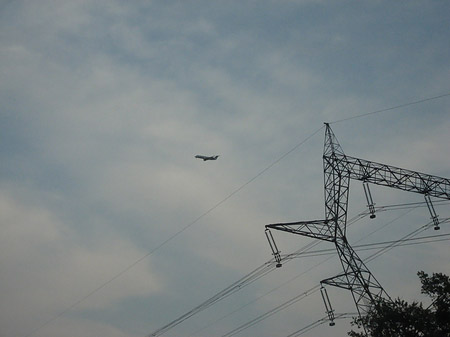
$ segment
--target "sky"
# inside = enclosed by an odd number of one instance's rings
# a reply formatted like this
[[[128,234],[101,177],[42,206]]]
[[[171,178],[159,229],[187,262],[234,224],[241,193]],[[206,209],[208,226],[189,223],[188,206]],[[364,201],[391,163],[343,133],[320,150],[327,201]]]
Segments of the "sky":
[[[450,178],[450,95],[450,3],[446,1],[406,1],[240,0],[218,1],[12,0],[0,3],[0,336],[87,337],[91,336],[134,337],[148,335],[220,292],[272,258],[263,227],[272,223],[320,219],[324,217],[322,156],[325,122],[329,122],[346,155],[439,176]],[[336,255],[297,258],[166,332],[164,336],[222,336],[342,271]],[[394,248],[367,264],[389,296],[424,301],[416,271],[450,273],[448,241]],[[429,222],[431,216],[424,206],[379,213],[376,219],[363,218],[347,229],[350,244],[364,244],[399,239]],[[241,336],[287,336],[325,316],[325,309],[319,293],[314,293],[242,332]],[[370,186],[376,206],[423,202],[423,196],[376,186]],[[283,255],[291,253],[314,241],[308,238],[281,232],[272,232]],[[330,287],[327,291],[336,314],[356,312],[349,291]],[[351,181],[348,215],[349,219],[367,209],[361,182]],[[323,324],[301,336],[344,336],[351,328],[350,319],[342,319],[333,327]],[[432,200],[441,219],[450,216],[448,204]],[[197,154],[220,155],[217,161],[204,162],[193,157]],[[449,234],[448,223],[438,232],[428,229],[420,235]],[[332,249],[334,245],[323,242],[313,249]],[[363,259],[374,251],[360,251]]]

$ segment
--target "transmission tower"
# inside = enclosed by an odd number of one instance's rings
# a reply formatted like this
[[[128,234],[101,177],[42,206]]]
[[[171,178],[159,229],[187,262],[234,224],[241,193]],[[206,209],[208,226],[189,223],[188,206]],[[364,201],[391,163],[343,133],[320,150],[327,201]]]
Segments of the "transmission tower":
[[[376,301],[382,298],[391,299],[383,288],[347,241],[346,232],[347,215],[349,188],[351,179],[362,181],[371,217],[375,218],[375,209],[369,187],[369,183],[422,194],[424,195],[435,229],[439,229],[439,220],[432,203],[431,197],[450,199],[450,179],[443,178],[377,163],[345,155],[329,124],[325,122],[325,140],[323,158],[325,200],[325,220],[304,221],[288,223],[281,223],[266,225],[266,235],[278,266],[281,267],[281,256],[269,229],[273,229],[331,242],[335,245],[343,270],[340,274],[321,281],[322,287],[322,295],[330,322],[333,326],[334,313],[323,284],[346,289],[351,291],[359,316],[365,315]]]

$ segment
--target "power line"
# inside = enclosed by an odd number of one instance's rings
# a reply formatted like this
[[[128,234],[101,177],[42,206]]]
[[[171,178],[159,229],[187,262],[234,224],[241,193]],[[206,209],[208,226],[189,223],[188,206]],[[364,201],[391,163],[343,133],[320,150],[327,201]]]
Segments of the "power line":
[[[237,291],[241,290],[246,286],[254,282],[260,278],[273,271],[275,262],[273,258],[242,278],[212,297],[186,313],[147,336],[159,336],[195,315],[221,300],[233,294]],[[321,243],[321,241],[313,241],[290,254],[283,256],[283,262],[285,264],[294,258],[308,253],[309,250]],[[203,330],[239,310],[247,306],[281,287],[280,285],[267,293],[247,304],[195,332],[197,333]],[[371,213],[367,211],[364,211],[351,218],[348,222],[348,228]],[[411,211],[411,209],[401,215],[390,221],[379,229],[370,233],[363,238],[357,241],[358,242],[367,237],[391,224]],[[411,208],[415,209],[426,202],[419,202],[421,203],[401,204],[405,208]],[[298,275],[284,284],[288,283],[308,272],[329,259],[323,261]],[[385,211],[390,210],[390,206],[382,206],[377,209]],[[259,271],[263,268],[268,267],[265,271]],[[392,206],[396,207],[399,205],[394,205]]]
[[[233,330],[222,336],[223,337],[230,337],[235,335],[243,331],[265,319],[286,308],[311,295],[315,293],[320,290],[320,285],[317,285],[307,290],[274,308],[265,313],[246,323]]]
[[[272,289],[268,292],[247,303],[244,305],[236,309],[215,321],[203,327],[192,334],[191,335],[191,336],[196,334],[211,326],[228,317],[235,313],[252,304],[258,301],[264,297],[272,293],[286,285],[291,282],[307,273],[318,266],[319,265],[329,260],[332,257],[330,257],[304,271],[292,278],[276,287]],[[290,261],[288,260],[283,260],[284,264],[285,264]],[[275,263],[275,261],[272,262]]]
[[[329,317],[325,316],[313,322],[300,329],[289,335],[286,337],[296,337],[309,331],[327,322],[328,318]],[[334,317],[337,318],[337,315]]]
[[[411,233],[398,240],[387,242],[381,243],[389,245],[382,247],[379,251],[365,259],[369,262],[385,253],[394,247],[400,246],[403,243],[407,241],[421,239],[419,238],[413,239],[412,237],[420,233],[431,226],[433,222],[429,222],[429,223],[417,229]],[[406,204],[402,204],[403,207],[408,208],[412,208],[407,211],[384,225],[380,228],[370,233],[356,242],[359,242],[376,232],[382,229],[396,221],[410,212],[414,209],[420,207],[424,203],[422,202],[420,203]],[[361,212],[348,221],[348,225],[351,225],[360,220],[365,216],[369,215],[369,212]],[[426,239],[431,238],[435,238],[441,236],[446,236],[450,235],[450,234],[441,234],[432,236],[422,237]],[[293,258],[297,252],[287,255],[287,257],[283,258],[284,263],[286,263],[286,258],[288,257]],[[327,261],[334,256],[330,256],[329,258],[312,267],[308,271]],[[445,223],[450,221],[450,218],[441,219],[441,223]],[[383,206],[384,211],[385,210],[389,209],[389,206]],[[360,247],[368,246],[374,244],[367,244],[365,245],[360,245]],[[303,254],[308,254],[308,252],[303,252]],[[392,206],[396,207],[399,205],[394,205]],[[315,242],[319,243],[320,241]],[[302,253],[298,254],[301,255]]]
[[[318,320],[287,336],[288,337],[297,337],[311,330],[324,323],[329,319],[325,316]],[[369,262],[374,259],[385,253],[389,250],[395,247],[393,245],[388,247],[389,249],[383,249],[364,260],[367,262]],[[416,235],[417,233],[430,226],[432,223],[432,222],[416,230],[404,237],[404,238]],[[414,239],[411,238],[407,239],[402,239],[396,240],[397,244],[396,246],[400,246],[399,242],[403,242],[403,240],[407,241],[412,240],[421,239],[419,238]],[[441,235],[429,236],[431,237],[446,236],[450,234],[445,234]],[[447,223],[449,219],[446,219]],[[338,316],[336,314],[335,318]],[[344,318],[343,316],[339,318]],[[353,316],[348,315],[351,317]],[[344,317],[347,318],[349,317]]]
[[[392,247],[435,242],[449,240],[448,238],[444,239],[437,239],[435,238],[450,236],[450,234],[444,234],[428,236],[417,238],[413,238],[410,236],[419,234],[418,230],[422,231],[430,226],[431,222],[423,226],[399,240],[374,243],[355,246],[359,250],[366,250],[381,249],[375,258],[383,254],[388,250],[394,248]],[[321,243],[319,241],[315,241],[301,248],[297,251],[283,257],[284,264],[296,257],[310,256],[331,255],[334,249],[330,249],[312,252],[308,250]],[[213,325],[227,317],[255,302],[271,293],[315,268],[319,265],[331,259],[334,256],[331,256],[324,260],[279,286],[271,290],[267,293],[229,313],[192,334],[196,334]],[[357,242],[361,241],[379,230],[384,228],[409,213],[411,209],[392,220],[388,222],[379,229],[375,230],[359,240]],[[366,211],[358,214],[351,219],[349,221],[348,225],[350,226],[371,213]],[[410,208],[414,209],[420,207],[424,202],[418,203],[402,204],[401,206],[405,208]],[[249,327],[259,322],[259,320],[255,320],[246,323]],[[235,331],[234,334],[246,329],[242,326]],[[384,211],[388,211],[391,206],[382,206]],[[441,219],[441,223],[445,223],[450,221],[450,219]],[[417,242],[419,240],[427,240],[429,241]],[[407,241],[417,241],[408,244]],[[400,205],[392,205],[393,208]],[[273,258],[272,260],[268,262],[274,263]],[[377,245],[382,247],[372,247]]]
[[[275,264],[275,260],[271,259],[229,286],[191,310],[150,334],[148,337],[152,337],[159,336],[178,325],[186,320],[211,306],[221,300],[231,295],[247,286],[271,272],[276,269]],[[298,254],[315,246],[316,242],[312,242],[296,251]]]
[[[150,334],[149,337],[159,336],[183,322],[198,313],[204,310],[210,306],[242,289],[255,281],[276,269],[275,266],[275,259],[272,258],[243,277],[218,293],[186,313]],[[320,241],[313,241],[300,248],[292,254],[300,254],[307,251],[321,243]],[[368,212],[361,212],[349,221],[350,225],[361,219],[369,214]],[[285,264],[293,259],[286,259],[283,260]]]
[[[308,250],[321,243],[320,241],[314,241],[313,243],[303,247],[296,252],[283,256],[283,263],[285,264],[297,256],[302,257],[305,255],[310,256],[331,255],[330,257],[322,261],[273,289],[250,302],[231,312],[211,323],[193,333],[194,335],[213,325],[229,316],[266,296],[303,275],[322,264],[331,259],[335,255],[331,252],[335,249],[323,250],[321,252],[325,251],[328,253],[320,253],[313,255],[309,255],[313,253]],[[399,239],[395,241],[387,241],[379,243],[355,246],[361,250],[362,248],[381,244],[385,245],[393,243],[397,243],[397,246],[408,245],[404,243],[402,244],[398,244]],[[349,226],[360,220],[365,216],[369,215],[369,212],[361,212],[349,220]],[[429,236],[425,237],[412,239],[413,238],[402,240],[405,241],[427,239],[432,239],[443,236],[450,236],[450,234],[443,234],[439,235]],[[439,239],[422,242],[418,242],[410,243],[409,245],[413,244],[426,243],[448,240],[448,239]],[[410,210],[381,227],[381,229],[392,223],[410,212]],[[358,242],[373,234],[377,230],[356,241]],[[414,203],[413,209],[419,207],[423,203]],[[369,249],[385,248],[384,246],[380,247],[370,247]],[[440,223],[448,222],[449,219],[445,219]],[[386,211],[389,206],[383,206]]]
[[[409,208],[409,210],[396,217],[379,228],[373,231],[356,241],[355,243],[357,243],[361,241],[390,225],[401,218],[409,213],[414,209],[421,206],[422,202],[411,207],[407,207],[408,204],[404,204],[406,208]],[[358,214],[348,221],[347,225],[347,229],[348,228],[363,218],[369,215],[371,211],[365,211]],[[294,258],[298,253],[299,252],[295,252],[290,254],[289,254],[284,257],[284,260],[289,260],[290,258]],[[385,211],[389,210],[389,206],[382,206],[382,210]],[[318,244],[322,241],[316,241],[315,240],[316,244]]]
[[[396,240],[385,247],[366,258],[365,260],[367,263],[380,256],[398,245],[399,243],[407,241],[408,239],[413,237],[419,234],[429,228],[432,223],[433,222],[429,222],[429,223],[425,225],[406,235],[400,239]]]
[[[431,243],[450,240],[450,234],[441,234],[439,235],[427,236],[406,238],[402,241],[403,243],[396,245],[396,247],[403,246],[408,246],[426,243]],[[399,240],[395,240],[391,241],[387,241],[352,246],[357,251],[366,251],[383,248],[384,249],[390,248],[392,244],[396,244]],[[292,254],[288,257],[293,258],[314,257],[328,255],[334,255],[336,251],[334,248],[320,250],[310,251],[296,255]],[[447,237],[445,238],[439,238],[440,237]]]
[[[375,207],[376,210],[391,209],[401,209],[404,207],[409,208],[413,206],[417,205],[417,207],[425,207],[427,206],[426,202],[425,202],[421,201],[423,202],[406,203],[398,204],[394,204],[381,206]],[[440,205],[443,204],[449,204],[450,202],[449,200],[436,200],[432,203],[436,205],[438,204]]]
[[[268,318],[278,312],[294,304],[319,290],[320,285],[315,285],[317,286],[311,288],[297,296],[285,302],[252,320],[245,323],[224,335],[221,337],[230,337],[235,335]],[[390,249],[383,248],[374,254],[363,260],[366,262],[369,262],[385,253],[389,250],[395,247],[402,242],[407,240],[411,237],[416,235],[427,228],[429,228],[431,223],[429,223],[421,227],[420,227],[402,238],[394,241],[395,242],[387,247]]]
[[[280,311],[296,303],[302,299],[318,291],[318,289],[312,288],[306,291],[309,294],[300,298],[300,295],[289,300],[276,307],[252,320],[244,324],[224,335],[221,337],[228,337],[233,336],[254,325]],[[403,245],[400,243],[406,241],[413,239],[407,239],[403,238],[395,241],[392,241],[392,245],[384,247],[371,256],[364,261],[367,263],[387,252],[389,250],[395,247]],[[306,332],[310,330],[308,329],[307,331],[299,330],[293,334],[298,337],[301,334],[296,334],[301,331]],[[412,233],[408,234],[408,237],[417,234],[417,230]],[[326,259],[319,264],[329,260],[330,259]],[[309,269],[311,270],[317,266],[315,266]],[[418,229],[423,230],[423,227]],[[319,285],[315,286],[319,288]],[[436,242],[434,241],[428,241],[431,242]],[[448,238],[444,240],[449,240]],[[375,249],[374,247],[370,249]],[[314,289],[314,291],[310,290]],[[288,336],[294,336],[290,335]]]
[[[354,119],[359,118],[378,113],[384,112],[401,108],[413,105],[422,103],[428,101],[434,100],[445,97],[450,96],[450,93],[446,93],[441,95],[427,98],[416,101],[411,102],[383,109],[357,115],[350,117],[334,121],[335,122],[330,122],[330,124],[334,124]]]
[[[191,317],[200,312],[211,306],[221,300],[240,290],[244,287],[252,283],[258,279],[265,275],[269,272],[275,269],[274,262],[270,261],[265,263],[231,285],[207,300],[181,316],[160,328],[148,335],[148,337],[152,337],[159,336],[171,329],[180,324]]]
[[[288,337],[297,337],[327,322],[328,322],[328,318],[329,317],[325,316],[320,319],[296,331],[287,336]],[[341,313],[335,315],[334,319],[341,319],[352,318],[358,315],[358,313]]]
[[[335,254],[335,249],[323,249],[325,250],[310,251],[299,254],[295,257],[294,254],[290,254],[292,258],[305,257],[313,257],[331,255],[331,257],[326,259],[315,265],[276,287],[272,289],[268,292],[260,296],[240,307],[232,311],[213,322],[190,334],[189,336],[193,336],[241,310],[250,305],[255,303],[264,297],[272,293],[305,274],[331,259]],[[396,245],[396,247],[407,246],[445,241],[450,241],[449,234],[441,234],[439,235],[427,236],[407,239]],[[387,241],[368,244],[354,246],[356,251],[362,251],[387,248],[389,244],[395,243],[399,240],[395,241]],[[287,260],[282,260],[286,263],[287,263]],[[439,239],[439,237],[447,237],[443,238]]]
[[[207,300],[181,316],[147,336],[150,337],[159,336],[198,313],[204,310],[210,306],[242,289],[255,281],[276,269],[275,266],[275,259],[272,258],[240,279]],[[320,241],[313,241],[300,248],[292,254],[300,254],[307,251],[321,243]],[[350,220],[351,224],[370,214],[366,212],[361,212]],[[287,259],[283,261],[285,264],[293,259]],[[297,278],[308,271],[306,271],[296,277]],[[201,330],[205,329],[207,327],[203,327]]]

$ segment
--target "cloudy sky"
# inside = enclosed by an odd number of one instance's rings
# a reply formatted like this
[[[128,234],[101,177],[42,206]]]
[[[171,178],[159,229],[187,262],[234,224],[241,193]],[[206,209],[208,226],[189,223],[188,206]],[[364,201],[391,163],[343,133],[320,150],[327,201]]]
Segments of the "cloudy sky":
[[[324,135],[323,122],[340,122],[330,125],[348,155],[450,178],[449,128],[450,92],[450,3],[446,1],[393,1],[247,0],[231,1],[112,0],[2,0],[0,10],[0,336],[88,337],[93,336],[128,337],[145,336],[184,314],[272,258],[264,233],[264,224],[324,218],[322,152]],[[164,336],[222,336],[342,271],[336,255],[296,259],[166,332]],[[448,241],[394,248],[367,265],[392,297],[423,300],[416,271],[450,272]],[[364,218],[348,229],[349,242],[361,244],[399,239],[427,223],[430,216],[426,207],[380,212],[375,221]],[[286,336],[325,316],[321,295],[315,293],[240,333],[244,336]],[[372,186],[376,206],[420,202],[423,196]],[[290,253],[312,242],[306,238],[276,231],[274,235],[282,253]],[[327,290],[337,313],[355,312],[350,293],[335,288]],[[326,323],[302,336],[345,336],[351,327],[347,318],[331,328]],[[349,218],[365,210],[366,204],[361,183],[351,182]],[[348,118],[442,95],[431,100],[343,121]],[[195,154],[221,154],[214,163],[194,159]],[[435,203],[436,212],[442,217],[450,217],[448,205]],[[440,233],[429,229],[420,235],[449,234],[448,225],[443,224]],[[334,248],[325,242],[313,249]],[[362,259],[374,251],[360,252]]]

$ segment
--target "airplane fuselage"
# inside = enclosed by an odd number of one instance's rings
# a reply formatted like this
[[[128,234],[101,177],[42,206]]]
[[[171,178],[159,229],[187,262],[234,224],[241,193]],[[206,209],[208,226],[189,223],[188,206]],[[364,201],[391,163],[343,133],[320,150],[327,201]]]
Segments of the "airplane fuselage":
[[[196,155],[195,158],[202,159],[203,161],[214,160],[218,160],[216,159],[220,156],[219,155],[209,156],[200,155]]]

